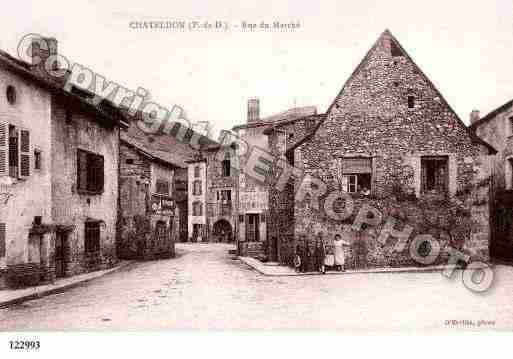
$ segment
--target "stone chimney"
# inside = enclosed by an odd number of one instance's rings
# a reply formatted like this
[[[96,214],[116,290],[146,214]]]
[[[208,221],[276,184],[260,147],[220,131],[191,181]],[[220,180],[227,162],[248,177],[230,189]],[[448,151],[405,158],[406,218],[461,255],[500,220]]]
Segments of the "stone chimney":
[[[478,121],[480,120],[480,111],[475,109],[470,113],[470,124],[472,125]]]
[[[54,38],[40,37],[32,40],[32,55],[33,61],[32,65],[42,68],[45,66],[46,61],[50,56],[58,54],[58,41]],[[58,70],[58,63],[54,61],[52,70]],[[42,60],[38,64],[34,63],[36,56]]]
[[[257,122],[260,120],[259,111],[259,99],[249,99],[247,105],[247,123]]]

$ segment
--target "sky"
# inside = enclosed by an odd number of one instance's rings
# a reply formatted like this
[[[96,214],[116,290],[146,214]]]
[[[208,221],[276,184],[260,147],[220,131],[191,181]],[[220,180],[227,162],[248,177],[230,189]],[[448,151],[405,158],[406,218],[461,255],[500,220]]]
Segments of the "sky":
[[[108,79],[134,90],[141,86],[150,91],[152,100],[170,109],[175,105],[182,106],[192,121],[209,121],[216,131],[246,122],[246,103],[249,98],[259,98],[262,117],[297,106],[316,106],[321,114],[327,109],[351,73],[382,32],[388,28],[438,88],[466,124],[472,109],[480,109],[482,116],[512,99],[513,65],[513,0],[480,2],[436,0],[426,1],[323,1],[307,2],[275,0],[225,1],[114,0],[36,1],[17,0],[2,8],[0,27],[0,48],[15,55],[18,42],[25,34],[34,33],[57,38],[61,54],[94,70]],[[231,25],[228,31],[151,30],[131,29],[130,21],[224,21]],[[300,27],[293,30],[243,30],[240,24],[246,23],[299,22]]]

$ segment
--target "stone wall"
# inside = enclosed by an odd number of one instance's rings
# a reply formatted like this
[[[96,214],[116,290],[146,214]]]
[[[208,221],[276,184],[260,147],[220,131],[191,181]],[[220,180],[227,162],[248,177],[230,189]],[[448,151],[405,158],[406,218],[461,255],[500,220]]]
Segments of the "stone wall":
[[[170,191],[166,198],[173,198],[172,188],[174,180],[173,175],[174,171],[171,167],[157,164],[129,144],[122,142],[120,146],[120,188],[119,211],[117,242],[117,252],[119,257],[125,259],[150,259],[175,257],[175,243],[178,239],[180,214],[176,210],[172,213],[162,214],[152,197],[156,190],[156,179],[165,179],[169,181]],[[165,223],[165,227],[158,236],[157,224],[160,220]]]
[[[390,242],[382,245],[376,241],[383,225],[355,232],[349,230],[350,220],[345,223],[330,219],[322,209],[327,194],[341,189],[339,160],[343,158],[369,158],[372,164],[371,196],[365,198],[369,205],[380,209],[384,217],[397,215],[414,228],[413,233],[420,234],[426,232],[440,239],[443,248],[448,244],[448,235],[438,228],[430,228],[423,220],[422,208],[429,207],[437,202],[426,202],[427,195],[421,192],[421,160],[423,156],[446,156],[448,160],[448,192],[441,198],[449,198],[446,210],[462,229],[472,228],[465,238],[459,236],[457,243],[450,243],[464,249],[476,260],[488,260],[489,226],[489,204],[487,179],[490,175],[488,163],[488,148],[476,140],[427,78],[389,33],[385,31],[347,82],[326,114],[326,119],[312,138],[294,151],[294,161],[296,166],[308,174],[323,181],[328,186],[325,195],[321,197],[321,210],[315,210],[308,199],[302,202],[295,201],[294,210],[295,226],[294,245],[282,245],[290,250],[295,244],[304,245],[322,233],[323,239],[331,239],[337,233],[342,233],[354,248],[348,252],[348,265],[381,266],[415,265],[403,252],[392,251],[393,246]],[[355,214],[363,202],[355,205]],[[296,192],[300,184],[297,180],[294,187]],[[345,209],[342,201],[339,210]],[[435,216],[432,220],[444,220]],[[439,262],[447,258],[440,256]]]
[[[58,98],[52,98],[52,153],[51,160],[52,182],[52,217],[55,224],[74,227],[67,237],[69,251],[66,254],[66,275],[73,275],[113,266],[117,261],[115,244],[116,236],[118,193],[119,128],[105,126],[91,114]],[[103,156],[104,164],[104,188],[102,192],[97,194],[88,194],[80,193],[77,189],[77,149],[85,150]],[[85,253],[85,222],[90,220],[100,222],[100,253]]]

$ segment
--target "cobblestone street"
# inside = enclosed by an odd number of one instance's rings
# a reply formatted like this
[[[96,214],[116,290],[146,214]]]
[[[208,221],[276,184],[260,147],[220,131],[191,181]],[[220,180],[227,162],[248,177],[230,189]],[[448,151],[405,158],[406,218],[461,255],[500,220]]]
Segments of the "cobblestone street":
[[[178,244],[176,259],[136,263],[123,270],[108,275],[62,293],[26,302],[16,306],[0,310],[0,330],[65,330],[230,329],[340,329],[344,330],[387,329],[455,330],[462,329],[477,329],[478,320],[495,321],[488,329],[513,329],[513,268],[504,266],[496,267],[495,286],[485,295],[476,295],[463,287],[460,271],[450,280],[442,276],[440,272],[353,274],[323,276],[273,277],[262,276],[228,254],[232,246],[220,244]],[[473,320],[477,326],[445,326],[445,320]]]

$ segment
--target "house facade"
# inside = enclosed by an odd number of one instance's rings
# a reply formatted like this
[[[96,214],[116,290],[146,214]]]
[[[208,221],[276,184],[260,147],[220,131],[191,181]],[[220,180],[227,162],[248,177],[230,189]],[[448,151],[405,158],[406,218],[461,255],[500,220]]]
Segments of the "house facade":
[[[244,256],[265,257],[271,261],[276,261],[278,257],[278,244],[276,236],[268,236],[268,229],[269,225],[268,220],[270,215],[282,216],[282,213],[271,213],[269,184],[248,176],[244,171],[237,171],[238,206],[238,224],[236,236],[239,254]],[[295,133],[294,124],[303,117],[316,114],[317,110],[314,106],[310,106],[294,108],[266,117],[260,117],[260,103],[258,99],[249,99],[247,106],[247,123],[236,126],[232,129],[239,141],[244,142],[246,148],[257,148],[263,151],[270,152],[268,130],[279,125],[283,126],[290,125],[290,131],[288,135],[291,141]],[[233,168],[245,168],[248,158],[247,153],[242,153],[235,151],[237,161]]]
[[[489,257],[489,195],[490,155],[495,153],[494,148],[468,130],[433,84],[415,63],[389,31],[385,30],[344,85],[324,116],[304,123],[302,134],[290,142],[287,126],[276,126],[269,134],[270,148],[277,158],[282,158],[302,172],[303,178],[290,180],[285,190],[277,192],[271,185],[272,203],[288,209],[286,217],[271,216],[270,235],[279,238],[280,261],[289,263],[297,247],[314,249],[316,240],[330,241],[338,233],[349,243],[347,266],[354,268],[420,265],[410,256],[408,248],[418,235],[429,235],[437,240],[441,250],[429,263],[446,264],[449,246],[464,251],[473,259],[487,261]],[[377,210],[373,214],[383,219],[372,225],[354,226],[359,211],[368,206]],[[397,237],[403,235],[407,240],[405,247],[397,250]],[[389,241],[378,240],[383,233],[392,237]],[[281,208],[272,209],[271,213],[281,213]],[[433,255],[433,251],[428,250],[426,256]],[[390,225],[390,217],[396,225]]]
[[[111,266],[116,262],[115,247],[118,189],[117,169],[118,165],[119,128],[125,125],[122,115],[107,103],[95,106],[86,93],[64,92],[57,82],[42,75],[42,71],[34,65],[20,61],[2,52],[0,56],[0,81],[2,94],[0,102],[0,176],[2,199],[0,207],[0,269],[7,284],[12,286],[34,284]],[[57,51],[57,42],[53,39],[48,39],[51,51]],[[39,52],[42,59],[50,53]]]
[[[237,228],[237,176],[232,167],[230,151],[219,153],[220,145],[212,144],[200,152],[196,158],[188,162],[188,182],[189,240],[195,242],[207,241],[212,242],[234,242]]]
[[[499,259],[512,260],[513,256],[513,137],[513,101],[509,101],[480,119],[479,111],[474,111],[471,116],[471,123],[470,128],[478,136],[489,143],[497,149],[498,153],[493,159],[492,168],[491,196],[492,210],[492,239],[491,248],[492,256]]]
[[[178,204],[185,194],[177,183],[181,171],[186,170],[173,162],[163,154],[159,155],[122,132],[120,147],[119,184],[119,216],[117,250],[119,258],[126,259],[143,259],[170,258],[175,256],[175,243],[180,240],[181,224],[180,222],[183,218]]]

